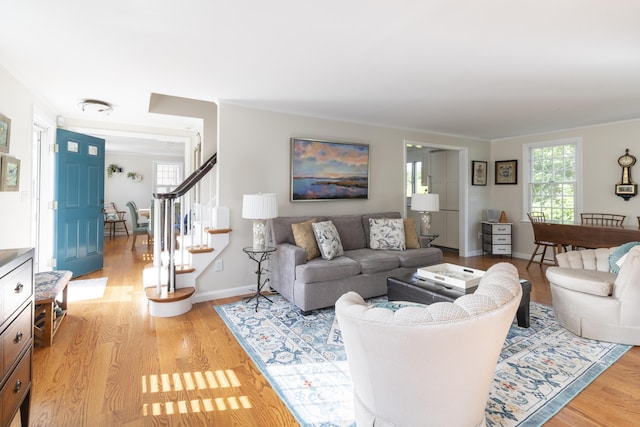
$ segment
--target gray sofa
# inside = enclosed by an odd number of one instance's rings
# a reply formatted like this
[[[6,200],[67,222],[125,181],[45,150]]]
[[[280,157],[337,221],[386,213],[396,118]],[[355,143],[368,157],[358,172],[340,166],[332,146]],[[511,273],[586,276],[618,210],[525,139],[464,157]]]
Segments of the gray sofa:
[[[273,243],[277,249],[270,258],[270,286],[295,305],[305,314],[316,309],[333,306],[340,296],[350,291],[355,291],[365,298],[387,294],[386,278],[414,271],[419,267],[441,263],[442,253],[441,249],[428,247],[428,242],[424,239],[420,239],[420,248],[399,251],[389,250],[374,250],[369,248],[369,218],[402,218],[399,212],[373,213],[375,214],[327,216],[281,217],[273,219],[272,232]],[[337,230],[344,250],[344,255],[330,260],[319,257],[307,261],[306,250],[296,245],[291,225],[313,219],[320,221],[332,220]]]

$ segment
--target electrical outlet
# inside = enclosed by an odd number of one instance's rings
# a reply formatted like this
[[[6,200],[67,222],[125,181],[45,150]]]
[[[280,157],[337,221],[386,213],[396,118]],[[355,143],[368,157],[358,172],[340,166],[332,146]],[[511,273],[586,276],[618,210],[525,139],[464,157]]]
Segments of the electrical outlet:
[[[482,239],[482,232],[478,232],[478,236],[477,239],[480,240]]]
[[[223,262],[221,259],[214,261],[214,270],[215,272],[219,272],[223,270]]]

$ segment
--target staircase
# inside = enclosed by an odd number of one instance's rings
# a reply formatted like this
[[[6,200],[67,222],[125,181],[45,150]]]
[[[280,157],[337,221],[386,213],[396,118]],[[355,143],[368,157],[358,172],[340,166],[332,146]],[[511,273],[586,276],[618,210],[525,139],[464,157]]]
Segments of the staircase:
[[[153,255],[153,264],[143,270],[143,285],[148,300],[150,315],[157,317],[173,317],[190,311],[192,307],[191,297],[196,291],[196,283],[199,276],[209,267],[228,245],[231,230],[228,226],[228,208],[212,208],[201,204],[201,181],[213,168],[218,160],[215,153],[172,192],[154,194],[153,225],[154,244]]]

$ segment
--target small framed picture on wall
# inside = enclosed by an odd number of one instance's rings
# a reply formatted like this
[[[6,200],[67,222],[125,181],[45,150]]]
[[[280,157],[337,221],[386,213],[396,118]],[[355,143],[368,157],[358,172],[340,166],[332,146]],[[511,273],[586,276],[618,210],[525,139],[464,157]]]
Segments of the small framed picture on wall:
[[[517,184],[517,160],[510,160],[506,161],[495,161],[495,185],[508,184]]]
[[[472,185],[477,186],[487,186],[487,169],[488,163],[485,161],[472,161]]]
[[[0,115],[0,153],[10,153],[10,140],[11,120],[7,117],[1,114]]]
[[[0,156],[0,191],[19,191],[20,160],[7,156]]]

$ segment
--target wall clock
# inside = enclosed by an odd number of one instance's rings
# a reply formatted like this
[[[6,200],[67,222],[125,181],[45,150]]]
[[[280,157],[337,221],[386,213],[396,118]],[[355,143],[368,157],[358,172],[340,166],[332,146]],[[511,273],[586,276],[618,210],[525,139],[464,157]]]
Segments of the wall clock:
[[[615,195],[622,197],[626,201],[637,194],[637,184],[632,182],[631,175],[631,168],[636,162],[635,156],[629,154],[629,149],[626,149],[625,154],[618,158],[618,163],[622,169],[622,174],[621,181],[615,185]]]

